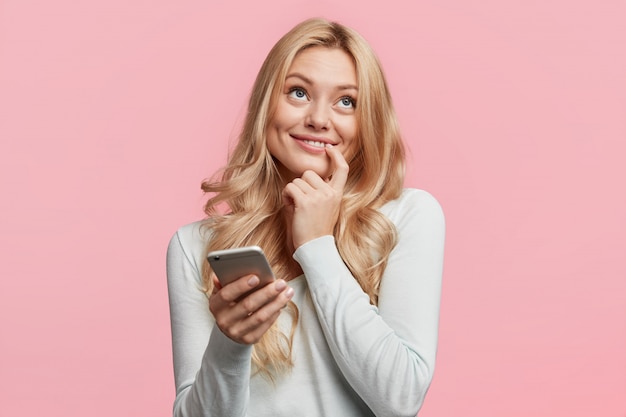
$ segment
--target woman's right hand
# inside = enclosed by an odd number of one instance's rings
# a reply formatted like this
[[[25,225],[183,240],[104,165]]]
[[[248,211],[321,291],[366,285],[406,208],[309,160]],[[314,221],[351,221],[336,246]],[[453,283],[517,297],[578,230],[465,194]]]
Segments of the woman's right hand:
[[[216,324],[225,335],[234,341],[243,344],[253,344],[258,342],[266,331],[270,328],[294,294],[294,290],[288,286],[284,280],[280,279],[258,289],[253,289],[259,285],[259,278],[253,275],[246,275],[229,284],[222,287],[217,279],[213,276],[214,286],[213,291],[209,299],[209,307],[216,320]],[[243,296],[251,290],[254,291],[244,297]]]

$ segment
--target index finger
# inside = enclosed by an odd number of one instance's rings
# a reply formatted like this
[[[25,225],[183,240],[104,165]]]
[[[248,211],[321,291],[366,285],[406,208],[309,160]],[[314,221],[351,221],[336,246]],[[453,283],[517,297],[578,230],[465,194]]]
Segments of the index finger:
[[[222,298],[229,302],[237,301],[248,293],[254,290],[255,286],[256,288],[260,282],[259,278],[253,274],[249,274],[241,277],[223,286],[221,290]]]
[[[329,183],[334,190],[342,191],[346,183],[349,170],[349,166],[342,154],[341,151],[332,146],[328,146],[326,149],[327,154],[331,161],[331,166],[332,176]]]

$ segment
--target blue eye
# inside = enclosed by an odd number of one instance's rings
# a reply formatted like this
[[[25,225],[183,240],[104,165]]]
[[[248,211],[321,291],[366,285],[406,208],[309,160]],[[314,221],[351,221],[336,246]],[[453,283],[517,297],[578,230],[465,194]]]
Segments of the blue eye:
[[[338,103],[342,108],[355,108],[356,104],[355,100],[352,98],[347,96],[342,98],[341,98]]]
[[[289,90],[289,96],[299,100],[305,99],[307,98],[307,94],[305,90],[301,88],[297,87],[295,87]]]

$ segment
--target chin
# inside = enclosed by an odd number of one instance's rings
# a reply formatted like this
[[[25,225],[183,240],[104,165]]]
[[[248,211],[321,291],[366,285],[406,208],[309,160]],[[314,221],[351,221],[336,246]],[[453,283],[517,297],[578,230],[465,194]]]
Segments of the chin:
[[[322,178],[325,179],[329,177],[331,173],[330,172],[330,167],[327,165],[313,165],[306,167],[300,171],[300,177],[305,171],[309,170],[314,172]]]

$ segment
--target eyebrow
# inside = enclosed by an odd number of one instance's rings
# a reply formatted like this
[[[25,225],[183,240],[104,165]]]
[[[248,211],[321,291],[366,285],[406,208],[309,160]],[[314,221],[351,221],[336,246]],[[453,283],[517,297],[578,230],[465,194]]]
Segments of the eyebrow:
[[[310,79],[302,74],[295,72],[297,73],[292,73],[287,75],[286,80],[290,79],[291,78],[298,78],[308,84],[314,84],[314,82]],[[358,87],[352,84],[342,84],[337,86],[336,87],[337,90],[353,90],[358,91]]]

